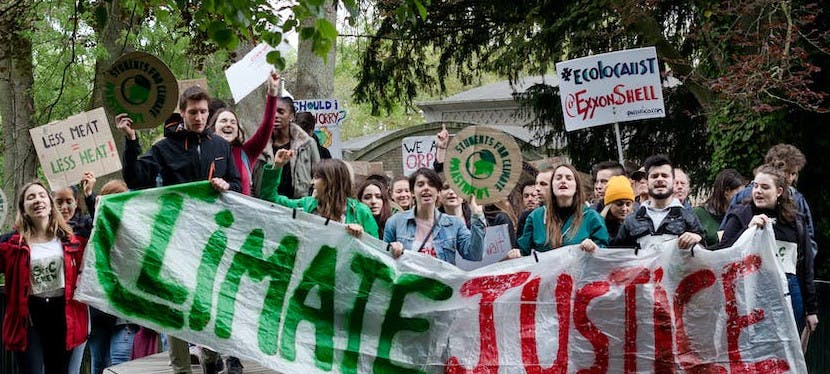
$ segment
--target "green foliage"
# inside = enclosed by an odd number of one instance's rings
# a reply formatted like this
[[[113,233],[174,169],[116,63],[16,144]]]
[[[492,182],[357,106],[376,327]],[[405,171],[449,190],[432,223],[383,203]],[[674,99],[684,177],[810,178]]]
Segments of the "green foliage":
[[[782,142],[789,127],[785,118],[786,112],[781,110],[766,114],[762,114],[747,109],[736,103],[725,103],[718,106],[718,110],[708,115],[708,127],[711,135],[707,141],[713,149],[711,169],[711,179],[721,170],[728,168],[736,169],[746,176],[751,176],[753,168],[759,166],[762,160],[759,156],[764,155],[771,146]]]

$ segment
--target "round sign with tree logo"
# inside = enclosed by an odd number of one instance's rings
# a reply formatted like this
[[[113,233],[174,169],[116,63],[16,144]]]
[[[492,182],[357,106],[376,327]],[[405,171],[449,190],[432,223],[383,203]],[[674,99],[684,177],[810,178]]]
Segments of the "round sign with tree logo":
[[[496,129],[482,126],[470,126],[455,135],[449,144],[446,155],[444,171],[446,180],[456,193],[468,200],[471,196],[475,196],[477,203],[483,205],[506,199],[511,191],[518,182],[522,172],[522,155],[517,144],[512,136]]]
[[[133,121],[133,128],[152,128],[161,125],[175,110],[178,100],[178,83],[175,77],[165,64],[155,56],[142,52],[131,52],[120,57],[105,74],[104,91],[104,106],[110,116],[114,116],[125,112]]]

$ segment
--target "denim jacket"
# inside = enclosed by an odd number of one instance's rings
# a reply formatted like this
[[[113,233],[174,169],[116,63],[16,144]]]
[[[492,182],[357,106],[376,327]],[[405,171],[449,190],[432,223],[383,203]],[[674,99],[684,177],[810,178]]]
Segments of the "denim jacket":
[[[436,209],[434,213],[438,222],[432,234],[433,238],[432,242],[435,249],[437,258],[454,265],[457,251],[465,260],[478,261],[482,258],[484,243],[485,220],[483,216],[473,215],[471,229],[467,229],[464,223],[457,217],[441,213]],[[397,213],[386,222],[383,239],[388,243],[395,242],[401,242],[405,250],[418,250],[412,246],[417,228],[415,217],[415,208]]]

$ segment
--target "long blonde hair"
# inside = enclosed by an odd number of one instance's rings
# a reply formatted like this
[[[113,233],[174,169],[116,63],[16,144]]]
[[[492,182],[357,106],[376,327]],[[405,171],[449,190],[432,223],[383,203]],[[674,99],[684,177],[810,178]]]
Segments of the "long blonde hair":
[[[554,168],[549,185],[550,193],[549,198],[545,201],[546,213],[547,242],[553,248],[561,247],[565,237],[573,238],[581,225],[583,214],[583,208],[585,204],[585,195],[582,190],[582,182],[576,169],[571,164],[560,164]],[[572,205],[568,207],[560,207],[554,194],[554,184],[553,179],[557,170],[562,167],[569,169],[573,174],[575,182],[575,193],[572,201]],[[574,209],[572,222],[568,233],[562,233],[562,231],[565,221],[562,221],[556,211],[563,208],[572,208]]]
[[[31,218],[26,214],[24,205],[26,192],[31,187],[36,185],[42,187],[47,193],[49,199],[49,203],[51,207],[49,221],[47,228],[50,235],[56,236],[63,241],[73,234],[71,227],[66,223],[56,205],[52,195],[42,182],[38,181],[33,181],[23,186],[20,191],[18,197],[18,209],[15,222],[15,227],[28,243],[30,239],[36,232],[36,228]]]

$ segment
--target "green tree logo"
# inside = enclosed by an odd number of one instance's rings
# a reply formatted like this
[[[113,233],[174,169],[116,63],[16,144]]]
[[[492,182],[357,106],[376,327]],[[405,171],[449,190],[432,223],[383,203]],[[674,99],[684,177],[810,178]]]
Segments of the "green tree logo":
[[[492,175],[495,169],[496,161],[495,155],[490,150],[481,150],[471,154],[466,161],[466,167],[469,174],[475,179],[487,179]]]

